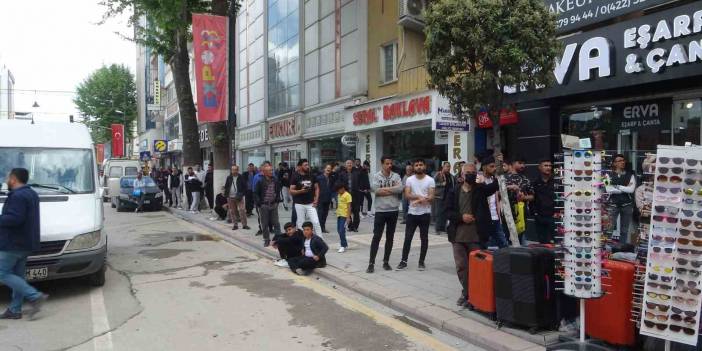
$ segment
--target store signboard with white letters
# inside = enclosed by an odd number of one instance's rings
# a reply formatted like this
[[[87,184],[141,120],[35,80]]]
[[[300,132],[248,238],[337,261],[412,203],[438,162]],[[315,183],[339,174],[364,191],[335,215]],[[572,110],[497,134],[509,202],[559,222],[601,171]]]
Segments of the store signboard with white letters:
[[[554,71],[555,84],[551,87],[535,93],[524,92],[516,94],[510,102],[533,100],[618,88],[681,78],[689,78],[702,75],[702,1],[696,1],[688,4],[569,37],[563,40],[563,51],[557,59]],[[508,92],[516,92],[516,88],[510,88]]]
[[[579,28],[601,22],[633,12],[638,11],[671,1],[669,0],[545,0],[546,5],[551,13],[557,15],[557,32],[562,33],[572,31]]]

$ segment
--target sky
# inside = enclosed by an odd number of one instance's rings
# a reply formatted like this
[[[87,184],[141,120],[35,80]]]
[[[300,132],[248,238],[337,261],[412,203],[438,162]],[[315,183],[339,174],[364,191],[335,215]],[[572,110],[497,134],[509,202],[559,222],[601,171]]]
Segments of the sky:
[[[15,102],[16,111],[34,112],[37,120],[68,121],[70,114],[77,116],[78,112],[72,101],[76,86],[92,72],[103,65],[118,64],[125,64],[133,73],[136,60],[136,49],[133,43],[123,39],[114,32],[128,34],[133,31],[127,24],[128,17],[110,19],[105,25],[98,25],[105,8],[99,4],[100,0],[0,0],[0,66],[4,65],[8,67],[14,76],[16,85]],[[35,101],[39,104],[39,108],[31,108]]]

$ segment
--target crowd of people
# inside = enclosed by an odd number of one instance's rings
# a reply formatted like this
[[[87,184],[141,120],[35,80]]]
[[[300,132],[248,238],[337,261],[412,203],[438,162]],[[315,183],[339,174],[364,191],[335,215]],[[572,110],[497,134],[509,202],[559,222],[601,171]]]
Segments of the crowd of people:
[[[347,232],[357,232],[362,217],[373,216],[372,236],[367,273],[374,273],[377,253],[384,234],[385,238],[382,269],[391,270],[390,260],[398,221],[405,226],[405,235],[398,270],[406,269],[415,232],[419,230],[420,246],[417,270],[425,270],[430,228],[433,222],[436,235],[446,234],[453,247],[454,261],[463,292],[457,304],[465,304],[467,293],[468,258],[471,251],[486,248],[503,248],[512,244],[502,209],[496,178],[499,173],[504,175],[510,207],[517,229],[520,245],[527,245],[526,234],[528,225],[537,242],[544,244],[553,243],[559,212],[555,207],[556,193],[553,161],[546,158],[538,162],[538,176],[532,179],[525,174],[526,164],[523,158],[505,159],[489,150],[472,162],[458,164],[454,173],[450,163],[444,161],[431,176],[427,171],[427,160],[417,159],[400,169],[395,160],[387,156],[381,157],[381,169],[372,174],[369,163],[358,159],[331,163],[320,169],[311,169],[308,160],[302,159],[293,167],[283,162],[275,168],[268,160],[259,165],[249,164],[243,174],[238,165],[233,165],[223,187],[214,195],[212,169],[188,168],[184,176],[176,169],[164,169],[153,175],[165,193],[169,206],[183,208],[180,188],[184,186],[191,212],[199,212],[201,198],[205,198],[219,220],[231,222],[232,230],[249,229],[249,219],[256,213],[258,228],[256,235],[262,236],[263,247],[274,246],[281,255],[276,265],[289,267],[300,274],[308,274],[312,269],[323,266],[328,247],[323,238],[329,232],[326,225],[329,214],[336,215],[336,230],[339,237],[338,253],[344,253],[348,249]],[[613,158],[613,170],[605,176],[609,198],[607,204],[614,223],[619,223],[620,241],[626,241],[634,201],[635,177],[626,168],[626,162],[622,154]],[[280,207],[291,216],[281,230]]]

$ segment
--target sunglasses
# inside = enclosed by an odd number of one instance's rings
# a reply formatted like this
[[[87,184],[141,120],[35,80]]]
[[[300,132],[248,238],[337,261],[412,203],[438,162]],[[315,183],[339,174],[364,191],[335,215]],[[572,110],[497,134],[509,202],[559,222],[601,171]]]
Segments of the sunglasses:
[[[574,179],[573,180],[577,182],[579,182],[584,181],[589,182],[593,180],[593,177],[589,176],[585,177],[581,177],[577,176],[572,178]]]
[[[590,237],[575,237],[574,240],[579,243],[584,243],[588,244],[592,242],[594,240]]]
[[[592,289],[592,284],[580,283],[574,283],[575,288],[577,289],[581,289],[588,290],[588,291]]]
[[[700,276],[700,274],[702,274],[699,270],[693,269],[689,269],[681,267],[677,267],[676,270],[677,273],[683,275],[681,274],[686,274],[696,278]]]
[[[671,254],[657,253],[650,253],[650,255],[652,259],[663,260],[672,260],[673,256]]]
[[[689,219],[681,219],[680,221],[682,225],[683,226],[687,227],[693,224],[694,224],[695,228],[700,229],[702,229],[702,222],[698,221],[693,221]]]
[[[687,335],[693,335],[695,334],[695,330],[694,329],[680,326],[671,324],[669,327],[671,331],[675,332],[679,332],[681,331],[685,333]]]
[[[582,227],[591,228],[595,225],[592,223],[575,223],[573,224],[577,227]]]
[[[702,251],[693,249],[681,248],[677,248],[677,251],[682,254],[687,255],[702,255]]]
[[[658,289],[665,290],[672,290],[673,288],[672,286],[658,283],[653,282],[649,282],[648,281],[647,286]]]
[[[656,298],[662,300],[670,300],[671,298],[671,296],[666,294],[662,294],[653,292],[647,292],[647,296],[652,298]]]
[[[688,175],[698,175],[702,174],[702,170],[698,169],[687,169],[685,173]],[[697,162],[699,162],[698,160]]]
[[[683,322],[687,324],[693,325],[696,323],[696,319],[693,318],[688,316],[684,317],[682,315],[678,314],[672,314],[670,317],[670,319],[676,322]]]
[[[645,318],[649,320],[656,320],[664,322],[668,320],[669,317],[666,315],[659,315],[649,312],[645,312]]]
[[[577,151],[573,153],[576,158],[580,158],[582,157],[587,158],[591,158],[594,154],[590,151]]]
[[[691,244],[696,247],[702,247],[702,240],[698,240],[683,238],[678,238],[677,241],[677,243],[684,245],[689,245]]]
[[[687,265],[688,263],[695,268],[698,268],[702,266],[702,261],[696,261],[690,260],[683,258],[677,258],[676,261],[679,265]]]
[[[589,237],[595,232],[587,231],[575,231],[576,236],[580,237],[583,236]]]
[[[657,161],[661,164],[667,164],[671,162],[671,160],[673,164],[679,165],[683,163],[685,159],[681,158],[674,158],[664,157],[660,157]]]
[[[657,202],[659,202],[676,203],[681,201],[682,199],[681,197],[677,196],[663,196],[657,195],[654,197]]]
[[[677,233],[677,229],[676,228],[672,228],[664,227],[654,226],[654,231],[655,231],[654,235],[674,235]]]
[[[678,286],[677,285],[676,290],[683,293],[689,293],[695,296],[699,296],[702,292],[702,290],[694,288],[690,288],[683,286]]]
[[[691,188],[688,188],[683,190],[684,193],[689,196],[697,195],[698,196],[702,196],[702,189],[695,190]]]
[[[579,214],[584,213],[589,214],[593,211],[592,210],[591,208],[581,209],[583,208],[578,208],[574,210]]]
[[[686,281],[682,279],[677,279],[675,284],[679,287],[685,287],[685,286],[692,289],[696,288],[698,284],[696,281]]]
[[[665,183],[669,182],[675,184],[680,183],[684,180],[681,177],[677,176],[671,176],[669,177],[665,175],[659,175],[656,179],[657,181],[661,183]]]
[[[576,207],[583,208],[592,208],[592,201],[575,201],[574,203]]]
[[[585,174],[586,175],[591,176],[593,174],[593,170],[574,170],[574,174],[578,176]]]
[[[665,167],[658,167],[659,172],[665,174],[665,173],[682,174],[683,172],[683,168],[681,167],[671,167],[673,168]]]
[[[702,231],[696,231],[685,229],[680,229],[679,231],[680,235],[684,236],[688,236],[692,235],[697,238],[702,238]]]
[[[696,200],[688,198],[686,198],[685,200],[684,198],[684,203],[690,205],[697,204],[698,206],[702,206],[702,200]]]
[[[595,216],[589,215],[572,215],[572,217],[579,221],[590,221]]]
[[[667,188],[665,187],[657,186],[655,190],[661,193],[671,192],[670,193],[672,194],[676,194],[681,192],[681,189],[679,188]]]
[[[693,159],[687,159],[686,161],[687,165],[693,167],[697,165],[698,163],[702,163],[702,161]]]
[[[654,209],[656,213],[664,213],[669,214],[673,216],[676,216],[679,211],[679,209],[674,207],[662,206],[655,206]]]
[[[665,247],[667,248],[659,247],[654,247],[652,248],[655,253],[657,253],[664,252],[669,254],[673,252],[673,248],[671,247]]]
[[[680,304],[679,305],[684,303],[685,305],[693,307],[697,306],[697,299],[691,298],[685,298],[678,296],[673,296],[673,300],[676,304]]]
[[[574,194],[576,196],[592,196],[593,193],[591,191],[587,190],[583,191],[579,190],[577,191],[575,191]]]
[[[651,268],[656,272],[660,272],[659,273],[662,271],[666,273],[671,273],[673,272],[673,268],[671,267],[662,267],[658,265],[656,265]]]
[[[659,275],[653,273],[649,273],[648,275],[649,279],[654,280],[659,280],[659,277],[662,282],[670,282],[672,281],[672,277],[668,276],[662,276],[664,275],[659,276]]]
[[[696,179],[690,178],[686,178],[684,181],[686,185],[693,186],[697,184],[702,184],[702,181]],[[692,194],[687,194],[690,195]]]
[[[662,331],[666,329],[668,326],[667,324],[657,323],[654,322],[649,320],[645,320],[643,321],[645,326],[650,329],[654,329],[655,328]]]
[[[651,310],[655,310],[657,309],[661,312],[667,312],[670,308],[670,306],[666,305],[659,304],[650,302],[646,302],[646,307]]]
[[[655,215],[652,217],[654,221],[659,222],[666,222],[672,224],[676,223],[678,222],[678,218],[674,217],[664,216],[659,215]]]
[[[673,306],[671,309],[673,313],[680,315],[684,314],[685,315],[689,317],[694,317],[697,315],[697,311],[686,311],[679,308]]]
[[[675,242],[676,239],[673,237],[664,236],[658,235],[654,235],[652,236],[654,243],[654,244],[658,244],[662,242],[671,243],[671,244]]]

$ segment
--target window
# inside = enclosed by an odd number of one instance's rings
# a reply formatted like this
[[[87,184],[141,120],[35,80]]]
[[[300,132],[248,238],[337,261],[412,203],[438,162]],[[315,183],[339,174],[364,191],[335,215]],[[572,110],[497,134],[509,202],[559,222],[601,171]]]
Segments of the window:
[[[380,50],[380,83],[388,83],[397,80],[397,42],[395,42],[382,46]]]
[[[122,177],[122,170],[123,170],[121,166],[112,166],[111,168],[110,166],[109,172],[108,174],[110,178],[117,178]]]
[[[8,148],[2,147],[0,151],[0,174],[8,174],[11,169],[17,167],[29,169],[29,184],[35,183],[34,190],[41,194],[59,193],[82,194],[94,192],[95,168],[95,162],[93,158],[93,150],[87,149],[70,149]]]
[[[692,99],[690,100],[677,100],[673,102],[673,133],[674,145],[683,146],[687,141],[698,146],[700,143],[700,123],[702,116],[702,101],[699,99]]]
[[[299,6],[297,0],[271,0],[268,4],[268,38],[267,42],[268,58],[268,107],[269,115],[273,116],[292,111],[299,106],[300,75],[299,46]]]
[[[137,168],[135,167],[126,167],[125,170],[125,176],[136,176],[138,172]]]

